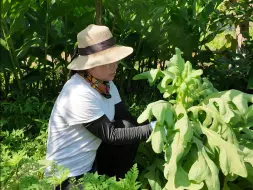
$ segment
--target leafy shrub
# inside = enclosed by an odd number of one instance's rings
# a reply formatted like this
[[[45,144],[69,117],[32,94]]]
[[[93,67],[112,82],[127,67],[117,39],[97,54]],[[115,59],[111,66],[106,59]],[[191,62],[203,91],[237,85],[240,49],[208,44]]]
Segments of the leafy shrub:
[[[148,79],[150,85],[154,85],[156,81],[161,80],[157,87],[167,101],[161,100],[149,104],[146,109],[138,118],[138,122],[142,122],[155,116],[157,122],[155,128],[148,140],[151,143],[153,151],[157,153],[163,153],[164,159],[164,166],[163,173],[166,180],[166,184],[159,183],[151,184],[152,189],[180,190],[189,189],[200,189],[219,190],[222,186],[224,189],[240,184],[242,189],[246,189],[253,186],[253,161],[253,148],[252,144],[253,138],[253,133],[252,129],[253,125],[253,95],[247,94],[237,90],[231,90],[218,92],[206,78],[201,78],[202,70],[193,70],[190,61],[185,62],[182,58],[180,50],[176,48],[176,53],[167,64],[167,69],[163,70],[155,69],[145,72],[134,77],[134,79]],[[239,182],[237,181],[242,178],[246,178],[249,181]]]
[[[85,174],[82,180],[83,180],[83,184],[85,188],[85,190],[120,190],[118,189],[127,190],[137,190],[142,185],[138,182],[136,182],[138,175],[139,172],[138,171],[136,163],[126,174],[124,179],[120,179],[119,181],[116,181],[116,177],[113,177],[109,178],[104,175],[98,175],[96,172],[95,174],[89,173]]]
[[[21,129],[27,131],[36,132],[40,132],[40,129],[44,128],[44,131],[47,127],[47,123],[53,106],[53,101],[46,100],[32,96],[31,97],[27,96],[29,97],[21,97],[17,99],[14,102],[13,100],[7,101],[2,101],[0,104],[1,115],[0,122],[0,126],[2,130],[7,128],[9,132],[13,129]]]

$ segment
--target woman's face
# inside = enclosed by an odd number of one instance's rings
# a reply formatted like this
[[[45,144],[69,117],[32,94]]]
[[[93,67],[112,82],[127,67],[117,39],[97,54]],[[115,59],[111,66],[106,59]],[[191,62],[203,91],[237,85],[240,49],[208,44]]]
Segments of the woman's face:
[[[106,65],[99,66],[89,69],[88,70],[89,73],[94,77],[100,80],[105,81],[109,81],[113,80],[116,74],[116,71],[118,67],[118,62],[113,62],[115,63],[111,63]]]

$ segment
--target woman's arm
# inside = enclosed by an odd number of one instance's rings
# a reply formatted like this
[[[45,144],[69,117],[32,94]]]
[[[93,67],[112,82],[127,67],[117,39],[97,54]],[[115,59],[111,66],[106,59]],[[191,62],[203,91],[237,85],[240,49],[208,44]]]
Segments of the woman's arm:
[[[137,124],[137,118],[136,118],[133,116],[131,114],[128,110],[124,103],[122,101],[117,104],[115,104],[115,115],[114,119],[117,120],[124,120],[128,121],[134,125],[136,126],[148,124],[150,123],[147,121],[143,123],[139,124],[138,122]]]
[[[117,104],[115,104],[115,115],[114,119],[117,120],[126,120],[135,125],[136,126],[138,126],[137,119],[131,115],[131,114],[128,110],[124,103],[122,101]]]
[[[87,128],[86,129],[99,138],[104,142],[111,144],[117,145],[128,144],[132,144],[138,142],[147,140],[152,131],[152,126],[151,128],[150,124],[140,126],[136,126],[131,123],[127,121],[121,120],[117,120],[113,122],[110,121],[106,116],[107,115],[103,115],[103,116],[96,120],[82,125]]]

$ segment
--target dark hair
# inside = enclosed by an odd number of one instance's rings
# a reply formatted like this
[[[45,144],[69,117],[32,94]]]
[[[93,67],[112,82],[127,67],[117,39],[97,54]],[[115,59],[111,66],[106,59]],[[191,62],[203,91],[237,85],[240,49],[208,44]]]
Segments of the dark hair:
[[[69,78],[70,78],[79,71],[75,70],[70,70],[69,74]]]
[[[82,73],[85,77],[87,74],[87,70],[70,70],[69,74],[69,78],[70,78],[77,73]]]

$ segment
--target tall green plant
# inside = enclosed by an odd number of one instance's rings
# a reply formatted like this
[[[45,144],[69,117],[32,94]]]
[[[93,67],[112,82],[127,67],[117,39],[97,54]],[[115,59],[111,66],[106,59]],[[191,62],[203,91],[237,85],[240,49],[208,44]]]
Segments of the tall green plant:
[[[189,189],[201,189],[218,190],[229,186],[228,181],[234,181],[238,176],[249,179],[252,184],[253,172],[252,174],[253,161],[252,163],[253,148],[251,144],[253,140],[253,132],[251,128],[253,125],[253,95],[248,94],[235,90],[224,91],[218,92],[207,79],[201,77],[203,70],[193,70],[190,61],[185,62],[181,55],[181,51],[176,48],[176,53],[167,64],[167,69],[163,70],[156,69],[145,72],[134,77],[135,80],[142,79],[148,79],[150,85],[154,85],[159,80],[158,88],[166,100],[159,100],[148,105],[146,109],[138,118],[138,122],[142,122],[155,116],[157,122],[149,140],[155,153],[164,153],[164,176],[168,182],[164,186],[160,186],[158,189],[178,190]],[[219,172],[223,177],[219,178]],[[223,183],[221,185],[221,178]]]
[[[213,60],[214,56],[201,51],[205,44],[213,40],[215,36],[225,30],[225,27],[231,23],[228,17],[218,7],[222,4],[223,0],[207,1],[202,0],[198,1],[187,0],[179,1],[169,1],[165,0],[153,1],[146,1],[142,0],[138,1],[117,1],[120,3],[116,4],[111,0],[102,2],[105,9],[104,23],[113,29],[114,35],[119,42],[134,47],[134,54],[125,60],[124,69],[119,71],[119,81],[123,81],[128,84],[121,84],[124,82],[119,82],[122,95],[130,91],[134,91],[140,94],[142,94],[151,89],[141,89],[134,85],[136,81],[131,81],[132,77],[138,73],[155,68],[159,68],[164,69],[165,65],[165,61],[171,57],[174,51],[174,47],[178,47],[184,51],[184,57],[196,64],[199,62],[208,62]]]
[[[93,1],[71,1],[63,0],[51,1],[49,0],[45,1],[25,0],[19,1],[14,0],[10,1],[5,1],[1,2],[1,30],[0,49],[4,56],[1,55],[1,63],[0,72],[3,73],[3,82],[1,86],[6,92],[4,99],[24,94],[34,95],[40,94],[46,96],[55,96],[61,88],[64,82],[68,77],[68,73],[67,66],[70,59],[69,57],[73,50],[76,42],[76,34],[89,24],[94,23],[95,8]],[[16,94],[17,89],[19,90]]]

